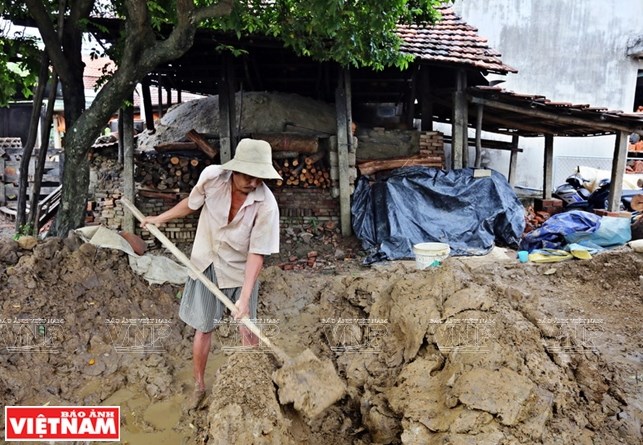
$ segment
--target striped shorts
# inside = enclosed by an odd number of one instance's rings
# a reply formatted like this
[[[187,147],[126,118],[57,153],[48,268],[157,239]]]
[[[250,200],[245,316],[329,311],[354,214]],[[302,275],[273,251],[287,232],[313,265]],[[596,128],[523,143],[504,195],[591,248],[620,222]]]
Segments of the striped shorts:
[[[181,301],[179,312],[179,317],[187,324],[199,331],[206,333],[211,331],[222,322],[224,314],[227,309],[225,305],[200,281],[188,277]],[[257,305],[259,284],[257,280],[251,294],[249,316],[250,319],[256,319],[257,315]],[[234,304],[240,295],[242,287],[220,289]],[[211,265],[204,271],[204,275],[208,278],[216,285],[217,283],[214,267]]]

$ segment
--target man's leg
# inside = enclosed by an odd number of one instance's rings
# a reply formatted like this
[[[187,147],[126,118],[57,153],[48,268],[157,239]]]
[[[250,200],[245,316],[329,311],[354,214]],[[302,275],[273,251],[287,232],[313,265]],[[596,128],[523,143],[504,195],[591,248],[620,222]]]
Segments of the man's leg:
[[[204,375],[211,344],[212,331],[206,333],[196,330],[193,343],[193,367],[195,382],[195,391],[204,391],[205,389]]]

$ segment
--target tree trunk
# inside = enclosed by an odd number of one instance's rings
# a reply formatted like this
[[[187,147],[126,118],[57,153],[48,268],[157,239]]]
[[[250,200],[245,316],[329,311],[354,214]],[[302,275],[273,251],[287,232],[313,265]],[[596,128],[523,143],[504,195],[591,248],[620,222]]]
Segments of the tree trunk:
[[[123,4],[128,18],[124,22],[124,35],[123,50],[117,71],[99,92],[88,110],[85,106],[81,45],[82,27],[78,25],[88,18],[94,5],[94,0],[79,0],[70,4],[69,13],[65,16],[62,36],[57,36],[44,2],[39,0],[24,0],[29,12],[36,22],[55,70],[59,75],[63,88],[66,129],[64,148],[63,182],[61,204],[52,235],[64,236],[71,230],[83,225],[89,180],[89,170],[88,151],[114,112],[122,106],[124,100],[129,97],[139,81],[160,63],[178,58],[192,46],[197,25],[206,19],[230,14],[234,0],[223,0],[212,5],[196,8],[192,0],[176,0],[176,24],[170,35],[158,41],[152,28],[147,3],[134,0],[124,0]]]

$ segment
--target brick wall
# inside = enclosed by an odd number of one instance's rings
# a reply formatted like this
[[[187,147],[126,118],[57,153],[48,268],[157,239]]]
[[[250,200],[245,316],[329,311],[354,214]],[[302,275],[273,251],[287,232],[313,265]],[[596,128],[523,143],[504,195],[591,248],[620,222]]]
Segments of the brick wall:
[[[301,218],[315,218],[321,221],[335,220],[339,220],[339,203],[337,199],[332,198],[330,189],[316,189],[310,188],[306,189],[294,187],[283,187],[272,190],[279,205],[280,213],[282,222],[301,222]]]
[[[124,210],[119,201],[122,191],[121,167],[113,160],[102,158],[93,164],[91,196],[88,205],[86,219],[86,224],[100,224],[113,230],[121,230]],[[282,224],[301,224],[305,220],[316,219],[320,221],[339,221],[339,201],[332,197],[332,189],[289,187],[271,187],[279,206]],[[159,228],[171,241],[178,245],[189,244],[193,242],[198,221],[198,213],[164,225]],[[177,193],[165,199],[138,195],[135,204],[144,215],[157,215],[171,208],[187,195],[186,193]],[[136,233],[144,239],[149,246],[160,245],[148,231],[141,230],[136,222]]]
[[[199,216],[198,212],[183,218],[177,219],[158,228],[171,240],[174,244],[192,243],[194,239]],[[165,199],[142,197],[138,196],[135,203],[144,215],[157,215],[171,208],[179,202],[182,197],[173,200]],[[160,245],[150,233],[137,227],[136,233],[143,238],[148,245]]]

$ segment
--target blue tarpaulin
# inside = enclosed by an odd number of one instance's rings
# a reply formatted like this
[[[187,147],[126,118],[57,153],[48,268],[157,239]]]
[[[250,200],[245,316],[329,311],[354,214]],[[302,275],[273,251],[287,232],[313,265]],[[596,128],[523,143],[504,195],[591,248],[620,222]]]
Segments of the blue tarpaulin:
[[[631,240],[631,225],[630,218],[602,216],[580,210],[574,210],[553,215],[545,221],[542,226],[526,235],[521,243],[521,249],[531,251],[544,248],[553,249],[563,249],[569,244],[576,244],[596,250],[622,245]]]
[[[521,243],[521,249],[531,251],[535,249],[547,248],[552,249],[562,249],[568,242],[565,237],[574,234],[590,234],[596,231],[600,225],[601,217],[595,214],[579,210],[573,210],[553,215],[542,224],[542,226],[525,235]]]
[[[524,208],[503,175],[492,170],[489,177],[474,178],[471,168],[447,171],[424,167],[403,167],[380,176],[374,181],[368,177],[359,177],[353,197],[352,212],[353,230],[369,255],[364,263],[414,257],[412,245],[423,242],[441,242],[449,244],[452,255],[485,255],[492,249],[496,241],[513,247],[517,247],[525,227]]]

